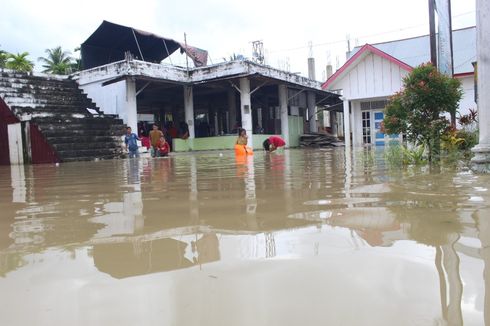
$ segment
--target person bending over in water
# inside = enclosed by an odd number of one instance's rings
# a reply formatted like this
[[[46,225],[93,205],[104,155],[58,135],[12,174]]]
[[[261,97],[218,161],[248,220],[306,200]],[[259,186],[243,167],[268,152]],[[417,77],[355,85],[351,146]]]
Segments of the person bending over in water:
[[[159,157],[163,157],[168,156],[168,155],[170,148],[169,144],[162,135],[157,143],[157,156]]]
[[[282,147],[286,144],[284,140],[280,137],[276,136],[271,136],[263,142],[263,147],[266,151],[271,152],[275,151],[278,147]]]

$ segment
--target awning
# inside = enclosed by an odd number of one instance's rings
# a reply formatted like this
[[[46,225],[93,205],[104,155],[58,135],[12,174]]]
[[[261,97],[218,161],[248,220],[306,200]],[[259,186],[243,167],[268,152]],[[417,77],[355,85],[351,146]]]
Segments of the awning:
[[[133,28],[112,23],[104,20],[97,29],[81,46],[82,69],[88,69],[125,59],[125,53],[130,52],[135,59],[154,63],[158,63],[183,46],[180,43],[172,39],[163,37]]]

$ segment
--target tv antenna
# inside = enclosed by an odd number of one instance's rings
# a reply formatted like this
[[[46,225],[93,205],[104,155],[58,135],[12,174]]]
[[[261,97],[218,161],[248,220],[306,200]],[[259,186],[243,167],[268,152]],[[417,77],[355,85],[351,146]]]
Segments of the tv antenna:
[[[255,40],[257,41],[252,41],[252,45],[253,49],[252,55],[253,61],[260,64],[264,64],[264,55],[263,42],[260,40]]]

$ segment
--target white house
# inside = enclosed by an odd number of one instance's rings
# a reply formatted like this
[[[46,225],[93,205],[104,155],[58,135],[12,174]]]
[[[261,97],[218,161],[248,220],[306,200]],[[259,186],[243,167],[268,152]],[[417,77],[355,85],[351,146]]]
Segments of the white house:
[[[350,145],[357,146],[372,144],[377,145],[384,145],[391,137],[382,133],[380,129],[384,114],[384,109],[390,96],[402,88],[402,80],[414,67],[430,61],[430,52],[429,35],[371,45],[369,44],[354,48],[348,55],[348,61],[338,70],[322,85],[324,89],[341,93],[344,99],[344,118],[348,115],[349,119],[344,119],[344,135],[351,135],[345,139],[346,145]],[[472,64],[476,59],[476,27],[471,27],[453,31],[454,77],[460,79],[464,92],[463,97],[459,105],[459,114],[467,114],[469,109],[476,108],[474,97],[474,70]]]

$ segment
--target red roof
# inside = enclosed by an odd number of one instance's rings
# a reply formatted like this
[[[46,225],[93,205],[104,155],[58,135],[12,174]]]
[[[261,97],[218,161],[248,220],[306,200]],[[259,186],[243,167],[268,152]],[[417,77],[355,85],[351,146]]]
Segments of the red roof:
[[[375,47],[369,44],[366,44],[356,53],[338,70],[322,85],[322,88],[325,89],[330,85],[340,76],[341,76],[346,69],[352,65],[362,57],[363,53],[370,52],[390,61],[399,66],[405,70],[410,71],[414,68],[409,65],[382,51]]]

